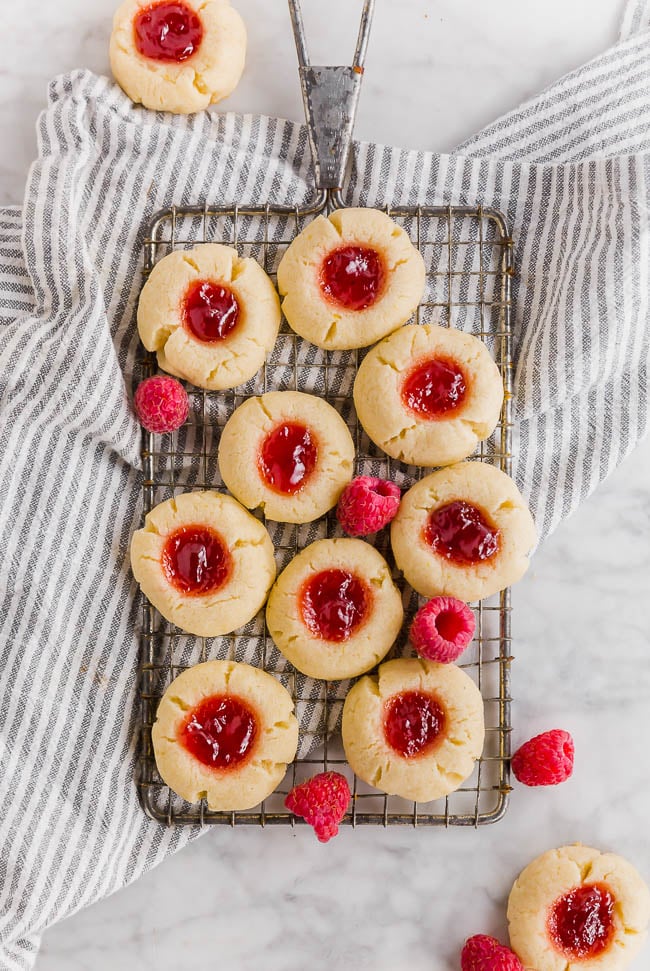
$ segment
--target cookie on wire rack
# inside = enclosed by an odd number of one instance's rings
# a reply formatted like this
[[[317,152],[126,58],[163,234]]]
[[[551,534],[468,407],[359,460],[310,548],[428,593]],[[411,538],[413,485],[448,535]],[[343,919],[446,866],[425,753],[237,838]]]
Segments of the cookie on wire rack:
[[[278,287],[283,298],[282,309],[292,329],[301,336],[317,346],[329,350],[345,350],[368,346],[400,327],[413,315],[423,294],[425,283],[424,261],[404,229],[378,209],[349,208],[335,211],[328,217],[318,216],[290,244],[278,268]]]
[[[219,445],[219,468],[225,485],[239,501],[249,509],[262,509],[267,519],[289,523],[308,523],[323,515],[336,504],[343,489],[352,478],[355,453],[352,437],[343,419],[331,405],[318,396],[294,391],[276,391],[248,399],[234,411],[223,429]]]
[[[132,571],[144,594],[166,619],[181,629],[198,636],[215,637],[229,633],[249,622],[263,605],[276,574],[273,544],[265,527],[233,498],[213,491],[184,493],[157,505],[146,516],[144,527],[134,533],[131,544]]]
[[[240,257],[235,248],[215,243],[206,243],[187,250],[175,250],[155,264],[141,291],[137,315],[138,332],[146,349],[156,353],[161,369],[207,390],[225,390],[243,384],[256,374],[275,345],[281,319],[279,298],[269,277],[254,259]]]
[[[297,750],[298,726],[290,693],[270,674],[247,664],[222,660],[213,660],[193,666],[175,678],[163,695],[151,733],[157,767],[162,778],[173,791],[189,802],[196,802],[205,797],[209,809],[217,811],[245,810],[254,807],[273,792],[282,779]]]
[[[276,645],[285,657],[302,673],[314,678],[337,680],[358,676],[376,665],[388,653],[400,631],[403,618],[401,594],[393,582],[388,564],[377,550],[361,540],[340,538],[315,541],[297,554],[279,576],[270,594],[266,610],[267,627]]]
[[[354,400],[358,418],[371,440],[390,456],[410,465],[423,466],[443,466],[459,461],[471,455],[479,442],[488,438],[498,423],[504,394],[503,382],[497,366],[485,344],[476,337],[456,329],[427,325],[406,325],[369,350],[359,368],[354,386]]]

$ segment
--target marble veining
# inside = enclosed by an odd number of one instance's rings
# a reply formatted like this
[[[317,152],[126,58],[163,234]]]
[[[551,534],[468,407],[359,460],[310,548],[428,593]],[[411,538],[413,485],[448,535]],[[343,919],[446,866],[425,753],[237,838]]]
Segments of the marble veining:
[[[505,935],[505,898],[516,874],[538,851],[578,839],[627,854],[650,879],[650,797],[646,745],[650,727],[647,604],[650,593],[650,446],[647,442],[538,552],[528,575],[515,590],[513,695],[516,743],[544,728],[565,727],[575,735],[578,762],[572,783],[553,791],[516,790],[505,821],[480,831],[344,829],[338,839],[322,847],[305,828],[214,830],[130,887],[52,929],[46,935],[36,971],[139,971],[198,966],[226,971],[325,971],[351,968],[398,971],[455,971],[462,940],[475,931]],[[534,0],[502,0],[498,5],[447,0],[379,0],[357,128],[359,137],[442,151],[614,41],[623,0],[548,0],[542,11]],[[55,6],[24,0],[2,10],[7,37],[23,26],[19,42],[4,48],[0,77],[0,203],[19,202],[35,146],[34,121],[44,102],[47,79],[58,72],[80,66],[107,72],[107,40],[114,0],[63,0]],[[285,0],[238,0],[250,30],[249,64],[244,80],[227,107],[302,118],[294,57]],[[357,5],[348,0],[302,0],[314,62],[349,61],[355,38]]]

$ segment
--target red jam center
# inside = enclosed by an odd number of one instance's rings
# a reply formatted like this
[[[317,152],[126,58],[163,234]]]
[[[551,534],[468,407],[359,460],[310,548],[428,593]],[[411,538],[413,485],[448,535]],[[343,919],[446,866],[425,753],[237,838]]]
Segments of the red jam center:
[[[445,723],[444,711],[433,696],[420,691],[407,691],[394,696],[386,703],[384,718],[384,732],[387,743],[403,757],[408,758],[420,755],[432,747],[439,738]]]
[[[193,55],[200,45],[203,35],[202,21],[195,11],[182,2],[161,2],[145,8],[138,13],[133,23],[136,48],[142,56],[159,61],[172,62],[183,62]]]
[[[186,327],[198,341],[206,343],[215,343],[223,340],[231,333],[238,323],[240,310],[237,299],[229,289],[218,283],[206,280],[201,280],[192,284],[186,292],[183,303],[183,320]]]
[[[346,571],[338,569],[329,569],[318,573],[307,581],[302,590],[300,607],[303,619],[309,630],[315,635],[329,641],[340,642],[347,640],[367,617],[371,604],[371,594],[365,582],[358,577]]]
[[[214,768],[223,769],[236,766],[246,759],[250,754],[256,739],[258,729],[256,716],[249,706],[241,699],[230,695],[216,695],[205,699],[191,711],[180,731],[180,739],[185,748],[202,763]]]
[[[431,512],[425,531],[425,537],[435,553],[462,565],[472,565],[488,559],[497,553],[499,546],[499,530],[491,524],[479,509],[470,503],[460,500],[456,500],[439,507]]]
[[[407,375],[401,390],[402,403],[419,417],[432,420],[443,416],[456,409],[463,403],[467,387],[465,375],[457,363],[449,359],[435,358],[417,366]]]
[[[548,920],[548,928],[550,936],[556,947],[571,959],[582,959],[593,958],[602,953],[610,944],[614,931],[614,898],[606,886],[595,884],[580,887],[564,895],[553,904]]]
[[[229,577],[231,570],[231,559],[226,546],[220,535],[207,526],[197,525],[188,525],[178,529],[168,537],[163,548],[162,557],[163,568],[168,581],[181,592],[190,595],[204,595],[220,589]]]
[[[374,303],[382,290],[385,273],[383,263],[378,253],[374,249],[357,246],[346,246],[333,251],[324,259],[321,269],[321,287],[325,294],[347,310],[358,311],[365,309]]]
[[[292,495],[298,492],[304,485],[316,466],[318,455],[317,446],[308,428],[304,425],[297,423],[283,423],[268,434],[262,445],[259,460],[259,469],[268,486],[278,493]]]

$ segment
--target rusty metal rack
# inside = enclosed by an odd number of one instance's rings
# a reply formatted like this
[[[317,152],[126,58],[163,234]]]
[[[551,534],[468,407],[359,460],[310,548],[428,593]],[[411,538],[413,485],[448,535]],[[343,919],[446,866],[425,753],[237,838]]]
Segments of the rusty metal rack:
[[[284,797],[293,785],[320,770],[335,769],[347,776],[354,797],[343,824],[476,826],[500,820],[507,808],[509,791],[511,622],[510,591],[475,604],[476,635],[460,664],[480,687],[485,706],[486,740],[483,755],[462,787],[444,799],[420,805],[378,792],[355,777],[345,760],[337,730],[349,682],[321,682],[301,676],[277,650],[265,626],[263,610],[251,623],[227,637],[204,639],[189,635],[165,621],[144,598],[142,606],[140,700],[141,747],[137,783],[144,811],[166,825],[191,824],[265,825],[302,823],[284,808]],[[253,811],[213,813],[204,802],[190,805],[172,793],[157,774],[150,734],[159,700],[170,681],[189,665],[215,657],[255,663],[277,677],[293,695],[301,731],[298,754],[277,791]],[[511,278],[513,271],[513,244],[504,215],[485,207],[386,207],[386,212],[406,229],[426,261],[427,287],[416,315],[417,321],[457,327],[482,338],[494,356],[504,381],[505,398],[498,427],[473,457],[510,472],[512,375]],[[171,436],[143,435],[144,511],[181,492],[208,488],[226,491],[215,460],[220,432],[231,413],[249,396],[272,390],[299,390],[322,396],[343,415],[356,444],[356,473],[391,478],[405,489],[427,472],[392,460],[368,440],[357,420],[352,401],[352,386],[363,351],[324,352],[298,337],[283,320],[279,338],[264,367],[245,385],[228,392],[208,392],[186,385],[191,405],[188,423]],[[295,207],[265,205],[173,207],[156,214],[145,230],[144,274],[168,252],[209,242],[223,242],[258,260],[273,280],[285,248],[313,217],[345,205],[340,186],[342,167],[318,174],[313,200]],[[311,524],[299,526],[267,522],[280,571],[309,541],[342,534],[332,513]],[[389,657],[410,654],[406,631],[421,601],[395,571],[396,584],[404,591],[405,619],[403,631]],[[366,0],[355,65],[360,68],[372,11],[372,0]],[[383,530],[375,544],[394,568],[387,536]],[[301,24],[297,0],[290,0],[299,53]],[[156,372],[155,359],[143,360],[143,376]],[[302,36],[301,70],[307,58]]]

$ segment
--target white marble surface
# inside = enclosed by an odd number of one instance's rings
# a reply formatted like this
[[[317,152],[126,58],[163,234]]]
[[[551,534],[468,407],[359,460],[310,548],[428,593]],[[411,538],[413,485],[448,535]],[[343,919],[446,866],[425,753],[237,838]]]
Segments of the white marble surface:
[[[529,574],[516,590],[514,691],[516,740],[548,727],[563,726],[574,732],[578,756],[574,780],[556,791],[516,790],[508,816],[500,825],[478,831],[346,830],[328,846],[320,846],[306,829],[213,831],[129,888],[47,932],[37,971],[105,971],[202,967],[222,971],[292,971],[358,968],[379,971],[454,971],[463,937],[475,932],[504,934],[504,901],[515,874],[533,855],[553,845],[578,839],[628,854],[650,879],[650,798],[646,746],[650,728],[647,605],[650,592],[650,446],[647,442],[538,553]],[[623,0],[547,0],[542,10],[536,0],[461,0],[379,0],[357,128],[359,137],[443,150],[615,40]],[[15,45],[4,44],[0,76],[0,203],[20,201],[27,167],[35,152],[34,121],[44,102],[46,80],[55,73],[80,66],[107,71],[107,39],[114,0],[60,0],[55,6],[35,0],[0,0],[5,36],[13,37],[17,24],[30,24]],[[246,76],[228,107],[300,118],[301,110],[285,0],[239,0],[250,30],[250,58]],[[354,42],[358,4],[352,0],[303,0],[315,61],[348,61]],[[648,965],[648,953],[636,963],[639,969]]]

